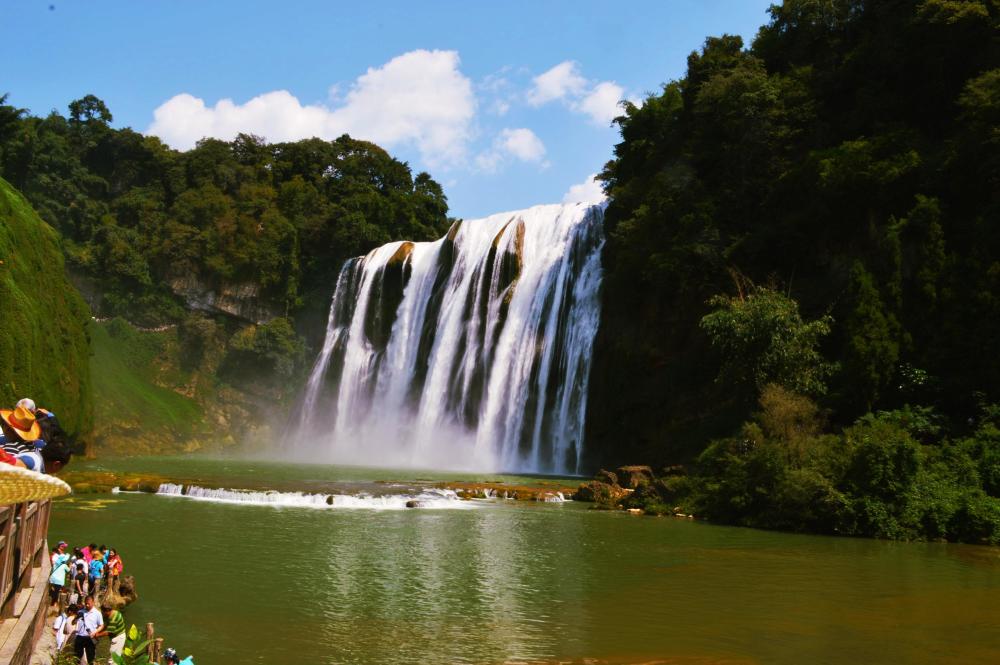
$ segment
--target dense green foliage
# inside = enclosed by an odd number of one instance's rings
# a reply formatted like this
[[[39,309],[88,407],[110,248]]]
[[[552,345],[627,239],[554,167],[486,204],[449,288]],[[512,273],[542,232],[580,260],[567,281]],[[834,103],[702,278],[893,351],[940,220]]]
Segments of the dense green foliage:
[[[713,520],[760,527],[901,539],[940,539],[989,544],[1000,544],[1000,500],[994,480],[1000,453],[1000,439],[995,408],[985,409],[971,434],[958,438],[942,438],[934,412],[911,408],[866,415],[837,435],[822,434],[817,407],[807,400],[773,386],[763,391],[760,414],[735,437],[716,441],[698,458],[694,473],[675,495],[688,509]]]
[[[819,341],[831,331],[829,317],[808,323],[802,321],[796,302],[770,289],[756,289],[735,298],[716,296],[708,302],[717,308],[699,322],[714,346],[719,348],[723,355],[720,381],[729,382],[733,389],[750,388],[755,391],[772,382],[806,394],[822,394],[825,390],[824,379],[831,369],[818,352]]]
[[[219,372],[224,376],[235,374],[241,374],[254,381],[262,383],[282,382],[292,378],[303,360],[304,350],[301,341],[295,334],[290,321],[286,318],[277,318],[267,324],[245,328],[236,333],[230,341]]]
[[[983,0],[785,0],[747,49],[738,37],[709,38],[688,60],[687,74],[618,119],[623,139],[602,175],[609,195],[604,311],[590,402],[590,443],[608,463],[639,460],[688,465],[689,473],[658,480],[628,500],[654,513],[675,502],[712,520],[755,526],[883,537],[1000,542],[1000,492],[995,481],[998,453],[996,406],[1000,395],[1000,4]]]
[[[819,397],[834,432],[872,411],[893,411],[907,404],[934,407],[950,440],[967,435],[981,403],[1000,400],[1000,22],[1000,5],[982,0],[789,0],[771,9],[772,18],[747,49],[738,36],[711,38],[688,59],[687,74],[618,118],[622,140],[602,175],[610,196],[603,317],[589,399],[589,445],[609,464],[646,460],[670,463],[693,461],[709,439],[730,435],[754,411],[761,384],[771,381]],[[754,311],[727,294],[751,291],[754,283],[788,295],[798,306],[769,321],[773,329],[757,331],[780,346],[804,331],[796,316],[816,327],[806,341],[818,341],[816,362],[800,356],[797,387],[752,346],[764,342],[748,337],[718,344],[719,331],[753,323]],[[732,369],[753,373],[756,390],[737,390]],[[765,365],[748,366],[747,352]],[[816,379],[822,377],[826,393],[818,393]]]
[[[92,419],[91,386],[88,368],[89,351],[86,327],[89,316],[88,308],[77,292],[67,281],[57,234],[35,214],[28,202],[5,181],[0,178],[0,406],[8,408],[21,397],[31,397],[57,414],[63,427],[71,434],[89,433]]]
[[[0,102],[0,173],[23,192],[43,218],[63,235],[71,268],[96,282],[99,315],[121,315],[145,326],[183,319],[183,302],[170,290],[171,281],[195,277],[211,290],[252,282],[269,308],[280,315],[297,312],[307,294],[316,293],[323,309],[342,261],[396,238],[426,240],[440,237],[448,228],[447,201],[440,186],[425,173],[417,174],[374,144],[343,136],[331,142],[314,139],[268,145],[256,136],[242,135],[229,142],[206,138],[187,153],[169,149],[159,139],[109,125],[113,117],[102,101],[91,95],[70,104],[68,118],[54,112],[42,119]]]

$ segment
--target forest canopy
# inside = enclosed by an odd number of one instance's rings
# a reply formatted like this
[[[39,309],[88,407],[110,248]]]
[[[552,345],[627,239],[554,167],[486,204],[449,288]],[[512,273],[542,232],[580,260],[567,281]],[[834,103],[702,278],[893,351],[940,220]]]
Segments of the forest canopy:
[[[985,0],[788,0],[770,8],[770,19],[749,46],[738,36],[709,37],[688,59],[686,75],[638,104],[627,103],[618,123],[622,138],[601,176],[609,197],[603,312],[589,402],[588,443],[604,463],[690,464],[691,477],[652,493],[654,502],[686,501],[690,509],[723,522],[890,537],[1000,541],[1000,495],[992,479],[1000,450],[995,423],[1000,383],[1000,4]]]
[[[139,324],[154,325],[183,318],[183,304],[169,286],[173,280],[194,276],[209,288],[252,282],[277,314],[295,312],[304,302],[303,296],[316,290],[326,302],[342,261],[396,238],[428,240],[440,237],[448,229],[447,200],[440,185],[424,172],[416,174],[375,144],[343,136],[331,142],[315,139],[270,144],[258,136],[239,134],[232,142],[206,138],[186,153],[170,149],[156,137],[111,127],[112,112],[100,99],[91,94],[70,103],[67,116],[54,111],[42,118],[0,101],[0,174],[24,193],[42,218],[61,233],[70,270],[94,280],[100,299],[90,298],[103,316],[122,315]]]

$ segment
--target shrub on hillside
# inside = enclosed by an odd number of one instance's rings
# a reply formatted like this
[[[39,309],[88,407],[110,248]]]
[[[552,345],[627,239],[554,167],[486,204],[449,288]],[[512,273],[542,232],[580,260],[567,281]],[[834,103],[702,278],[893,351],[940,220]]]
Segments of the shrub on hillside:
[[[256,379],[274,385],[279,385],[294,375],[304,358],[304,343],[295,333],[290,320],[286,318],[277,318],[268,323],[244,328],[239,331],[230,339],[227,351],[220,368],[220,375],[224,378],[237,379],[249,382]]]

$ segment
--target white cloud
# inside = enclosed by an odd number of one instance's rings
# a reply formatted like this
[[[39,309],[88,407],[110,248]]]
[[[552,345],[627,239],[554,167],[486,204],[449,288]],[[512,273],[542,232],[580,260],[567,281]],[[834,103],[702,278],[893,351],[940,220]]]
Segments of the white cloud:
[[[602,190],[602,184],[596,180],[596,174],[592,174],[583,182],[578,184],[572,185],[563,197],[563,203],[575,203],[579,202],[588,203],[596,203],[604,200],[606,197]]]
[[[616,83],[609,81],[599,83],[582,99],[577,103],[576,108],[590,117],[595,123],[608,125],[615,117],[622,114],[621,101],[624,97],[624,89]]]
[[[535,133],[526,127],[516,129],[503,129],[500,135],[500,144],[504,151],[523,161],[534,162],[540,161],[544,157],[546,150],[544,145]]]
[[[484,98],[484,106],[490,114],[504,116],[511,109],[512,101],[515,97],[514,86],[507,76],[513,69],[509,66],[505,66],[495,73],[487,75],[477,84],[477,88]]]
[[[536,107],[554,101],[560,101],[573,111],[587,115],[596,124],[607,125],[621,113],[620,101],[624,98],[625,90],[613,81],[595,81],[586,79],[580,72],[578,64],[572,61],[564,61],[533,79],[533,87],[526,93],[529,104]]]
[[[371,68],[354,82],[339,106],[333,108],[320,104],[304,105],[286,90],[264,93],[240,105],[224,98],[211,107],[188,93],[176,95],[154,111],[154,120],[146,132],[158,136],[175,148],[188,149],[205,136],[229,139],[242,132],[258,134],[273,142],[313,137],[332,139],[344,133],[388,147],[410,144],[419,150],[424,161],[433,166],[459,163],[465,158],[472,135],[472,123],[477,107],[470,80],[460,72],[458,52],[417,50],[397,56],[381,67]]]
[[[491,173],[496,171],[507,162],[512,159],[533,163],[539,163],[544,169],[549,164],[543,161],[546,151],[544,144],[532,130],[525,128],[505,128],[499,134],[494,141],[492,148],[476,157],[476,165],[480,170]]]
[[[495,100],[491,106],[490,111],[496,115],[501,116],[505,115],[510,109],[511,105],[509,101],[503,100]]]
[[[559,100],[569,97],[576,97],[583,93],[588,83],[586,79],[580,75],[577,63],[570,61],[564,61],[533,79],[533,86],[528,93],[528,100],[531,105],[536,107],[552,101]]]

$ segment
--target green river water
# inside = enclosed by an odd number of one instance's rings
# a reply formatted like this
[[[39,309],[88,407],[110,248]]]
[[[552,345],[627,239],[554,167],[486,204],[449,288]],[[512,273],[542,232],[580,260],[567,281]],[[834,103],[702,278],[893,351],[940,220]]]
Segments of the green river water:
[[[302,507],[223,503],[182,497],[126,494],[82,495],[55,503],[49,538],[81,545],[91,541],[116,546],[137,582],[140,600],[126,609],[127,622],[151,622],[182,655],[193,654],[198,665],[249,663],[476,663],[539,662],[800,663],[1000,663],[1000,552],[996,548],[803,536],[590,510],[583,504],[493,500],[441,502],[451,508],[381,509],[328,506]],[[144,469],[232,488],[263,487],[350,495],[412,492],[414,481],[459,477],[449,474],[189,459],[118,461],[116,468]]]

